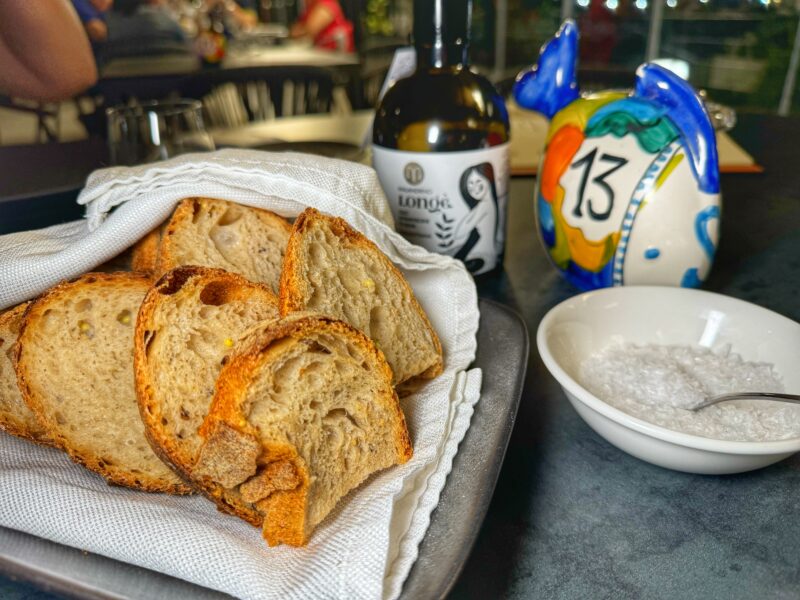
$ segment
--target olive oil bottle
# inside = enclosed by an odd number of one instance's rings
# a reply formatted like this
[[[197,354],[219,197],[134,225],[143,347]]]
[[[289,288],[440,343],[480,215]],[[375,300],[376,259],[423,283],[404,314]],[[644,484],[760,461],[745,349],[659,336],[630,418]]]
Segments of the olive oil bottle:
[[[373,131],[373,163],[391,205],[398,231],[410,241],[430,250],[460,258],[473,274],[490,271],[501,264],[504,245],[509,173],[508,156],[509,128],[508,115],[503,99],[486,79],[470,70],[468,57],[472,0],[415,0],[413,33],[417,69],[408,77],[397,81],[385,94],[377,108]]]

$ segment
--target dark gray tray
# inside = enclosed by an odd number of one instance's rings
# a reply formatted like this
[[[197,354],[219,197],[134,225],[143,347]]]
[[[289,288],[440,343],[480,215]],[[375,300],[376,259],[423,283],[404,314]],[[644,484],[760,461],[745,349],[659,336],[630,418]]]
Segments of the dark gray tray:
[[[482,393],[467,433],[455,458],[438,506],[432,515],[430,527],[419,548],[419,556],[404,585],[402,599],[437,599],[446,596],[460,573],[472,548],[491,499],[514,423],[524,380],[529,348],[528,336],[523,320],[509,308],[489,300],[480,300],[481,317],[475,366],[483,369]],[[32,584],[42,589],[71,597],[98,599],[145,599],[160,598],[202,600],[221,600],[231,597],[175,578],[61,545],[17,531],[0,528],[0,573]]]

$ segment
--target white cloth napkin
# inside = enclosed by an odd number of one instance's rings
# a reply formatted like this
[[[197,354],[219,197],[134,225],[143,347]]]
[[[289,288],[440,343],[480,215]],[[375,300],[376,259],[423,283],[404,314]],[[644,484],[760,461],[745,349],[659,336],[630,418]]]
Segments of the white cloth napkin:
[[[315,531],[307,548],[267,547],[257,529],[233,517],[219,514],[211,503],[200,497],[180,498],[109,487],[100,478],[71,463],[61,452],[36,446],[0,433],[0,525],[168,574],[245,599],[344,598],[396,598],[412,566],[455,455],[480,394],[481,372],[467,369],[475,354],[479,315],[474,282],[461,263],[410,244],[392,229],[392,217],[374,171],[361,165],[306,155],[225,150],[208,154],[189,155],[145,167],[104,169],[91,175],[78,201],[87,205],[87,220],[35,231],[0,236],[0,307],[9,306],[37,295],[62,279],[74,277],[117,255],[165,219],[181,198],[198,195],[223,198],[293,216],[309,205],[343,218],[369,237],[403,270],[441,339],[445,356],[445,373],[403,402],[415,453],[410,463],[381,472],[346,497]]]

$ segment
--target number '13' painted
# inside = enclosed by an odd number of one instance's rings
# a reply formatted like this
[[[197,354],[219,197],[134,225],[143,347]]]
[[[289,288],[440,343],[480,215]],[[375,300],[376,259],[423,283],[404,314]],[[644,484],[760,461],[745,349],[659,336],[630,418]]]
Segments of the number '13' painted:
[[[591,182],[602,189],[607,194],[607,208],[601,212],[595,212],[593,200],[590,198],[587,203],[589,215],[592,219],[600,221],[608,219],[613,208],[615,192],[605,179],[629,162],[626,158],[605,154],[600,155],[599,161],[613,164],[610,168],[592,178]],[[597,147],[583,157],[572,164],[570,168],[577,169],[584,168],[579,186],[577,203],[572,214],[577,217],[583,217],[582,207],[588,178],[593,167],[597,153]]]

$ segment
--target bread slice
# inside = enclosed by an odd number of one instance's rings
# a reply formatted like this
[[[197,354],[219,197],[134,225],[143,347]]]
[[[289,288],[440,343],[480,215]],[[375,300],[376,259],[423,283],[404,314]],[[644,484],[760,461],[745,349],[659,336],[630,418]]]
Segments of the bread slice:
[[[306,544],[312,531],[345,495],[376,471],[407,461],[413,455],[405,420],[392,384],[392,373],[383,355],[367,337],[345,323],[322,315],[298,313],[255,329],[241,341],[219,374],[212,408],[200,431],[206,440],[192,475],[196,484],[216,495],[218,489],[237,490],[244,500],[252,503],[263,518],[263,534],[270,546],[282,543],[297,546]]]
[[[443,364],[441,344],[427,317],[402,274],[374,243],[352,228],[343,219],[326,216],[309,207],[296,219],[286,253],[280,288],[281,314],[286,315],[296,311],[311,311],[323,313],[345,321],[370,337],[384,354],[392,370],[394,385],[404,384],[400,391],[412,389],[421,380],[431,379],[442,372]]]
[[[151,274],[155,272],[157,268],[159,248],[162,234],[162,228],[160,225],[149,233],[132,247],[130,266],[131,271]]]
[[[94,268],[94,272],[113,273],[124,271],[133,271],[152,275],[156,269],[161,232],[161,227],[153,230],[135,244],[114,257]]]
[[[238,275],[217,269],[187,266],[177,268],[161,278],[145,297],[137,318],[135,338],[135,367],[138,401],[147,436],[156,452],[186,478],[190,478],[202,442],[197,432],[208,412],[216,379],[224,359],[232,350],[234,344],[247,329],[266,320],[278,318],[278,299],[266,286],[251,282]],[[224,500],[220,507],[259,526],[261,519],[257,512],[235,493],[218,495]]]
[[[43,426],[39,423],[34,414],[25,403],[18,388],[16,375],[13,364],[13,347],[17,340],[24,313],[30,303],[25,302],[0,314],[0,428],[10,434],[43,444],[48,445],[52,444]]]
[[[130,273],[102,274],[92,273],[54,287],[31,305],[26,312],[16,346],[15,367],[22,396],[57,445],[68,453],[73,460],[100,474],[112,483],[144,490],[183,494],[192,491],[153,453],[146,440],[135,397],[133,363],[133,336],[136,313],[151,282],[145,275]]]
[[[219,268],[239,274],[252,281],[268,285],[277,295],[283,258],[291,230],[290,224],[279,216],[269,211],[248,207],[228,201],[205,198],[190,198],[182,201],[175,210],[160,243],[158,265],[158,273],[162,274],[180,265],[197,265]]]

